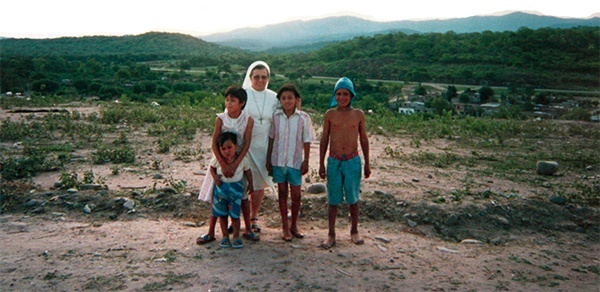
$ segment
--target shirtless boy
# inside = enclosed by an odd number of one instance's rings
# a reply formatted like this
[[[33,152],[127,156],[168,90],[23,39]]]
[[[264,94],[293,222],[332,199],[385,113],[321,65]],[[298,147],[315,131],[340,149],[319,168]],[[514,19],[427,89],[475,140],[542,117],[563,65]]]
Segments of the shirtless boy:
[[[351,107],[351,102],[355,94],[354,87],[350,79],[342,76],[335,85],[331,106],[337,106],[328,110],[324,116],[323,133],[320,143],[319,176],[323,179],[327,177],[328,201],[328,224],[329,228],[328,237],[321,245],[322,248],[329,249],[334,246],[336,241],[335,226],[337,211],[337,206],[345,200],[349,205],[351,220],[350,240],[353,244],[363,244],[364,240],[360,236],[358,232],[359,210],[358,206],[361,175],[361,160],[358,154],[358,142],[362,150],[364,161],[364,175],[367,179],[371,173],[369,159],[369,143],[365,128],[365,117],[362,111]],[[329,156],[327,160],[327,171],[323,162],[329,146]]]

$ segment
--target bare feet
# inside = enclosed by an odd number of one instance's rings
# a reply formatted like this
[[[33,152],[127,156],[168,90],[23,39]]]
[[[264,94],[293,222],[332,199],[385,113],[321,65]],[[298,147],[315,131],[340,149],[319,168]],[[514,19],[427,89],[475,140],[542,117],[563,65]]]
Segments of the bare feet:
[[[335,237],[329,236],[328,235],[328,239],[323,242],[320,246],[321,248],[326,249],[331,249],[334,245],[335,247]]]
[[[364,244],[364,240],[360,237],[358,233],[352,233],[351,236],[351,242],[357,245],[359,245]]]
[[[292,227],[291,232],[291,233],[294,237],[299,238],[304,238],[305,236],[305,234],[298,228],[293,229]]]
[[[292,241],[292,235],[289,231],[287,232],[283,232],[282,240],[287,241],[287,242]]]

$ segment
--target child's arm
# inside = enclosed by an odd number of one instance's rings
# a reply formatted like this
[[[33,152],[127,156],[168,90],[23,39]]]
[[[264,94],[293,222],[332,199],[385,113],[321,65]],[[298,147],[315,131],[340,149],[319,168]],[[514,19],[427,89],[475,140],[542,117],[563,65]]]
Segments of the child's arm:
[[[221,178],[217,173],[217,169],[215,167],[211,166],[210,169],[210,174],[213,178],[214,183],[218,186],[220,186],[222,183]]]
[[[366,132],[365,125],[365,117],[363,112],[361,110],[360,114],[359,127],[359,139],[363,154],[364,158],[364,172],[365,178],[369,178],[371,173],[370,165],[369,150],[369,145],[368,136]]]
[[[244,171],[244,173],[248,182],[248,188],[247,190],[249,194],[252,194],[253,190],[253,184],[252,173],[250,169],[248,169]]]
[[[331,112],[329,111],[325,113],[323,124],[323,131],[320,143],[319,164],[319,175],[321,179],[324,179],[326,176],[325,166],[324,162],[329,142],[329,138],[330,132],[329,134],[330,126],[330,118]]]
[[[244,133],[243,137],[244,141],[244,145],[235,161],[230,166],[234,172],[240,164],[247,153],[251,144],[252,136],[252,131],[254,122],[252,117],[248,117],[248,121]]]
[[[315,139],[314,134],[314,130],[310,116],[306,113],[306,119],[304,120],[303,133],[302,132],[303,137],[302,138],[304,142],[303,146],[304,154],[304,158],[303,162],[301,166],[301,175],[308,173],[309,168],[309,164],[310,150],[311,142]]]
[[[234,173],[235,169],[231,170],[230,171],[230,167],[225,163],[224,157],[221,154],[218,145],[217,141],[220,134],[221,134],[221,130],[223,123],[222,121],[218,116],[215,121],[215,126],[213,131],[212,142],[211,148],[212,148],[213,153],[216,158],[218,163],[222,170],[225,177],[232,177]]]
[[[304,155],[304,159],[301,166],[301,175],[306,175],[304,174],[308,173],[309,163],[310,147],[311,143],[309,142],[303,144]]]
[[[272,162],[271,158],[273,147],[274,140],[273,138],[269,138],[267,151],[266,160],[266,168],[269,173],[273,172],[272,171]]]

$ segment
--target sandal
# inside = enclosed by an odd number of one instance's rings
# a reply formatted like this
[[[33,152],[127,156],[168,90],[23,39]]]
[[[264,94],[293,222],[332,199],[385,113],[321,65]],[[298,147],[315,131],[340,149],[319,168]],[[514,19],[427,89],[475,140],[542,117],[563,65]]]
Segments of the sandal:
[[[252,232],[248,233],[243,234],[243,238],[249,241],[256,242],[260,241],[260,237],[259,234]]]
[[[231,242],[229,238],[225,238],[220,241],[220,247],[223,248],[230,248],[232,246]]]
[[[216,240],[217,239],[213,237],[208,234],[206,234],[201,236],[196,239],[196,243],[199,245],[202,245]]]
[[[238,249],[243,248],[243,241],[239,238],[238,238],[234,240],[233,243],[232,247],[235,249]]]
[[[260,233],[261,230],[258,224],[256,223],[251,223],[251,225],[250,226],[253,233]],[[251,222],[257,222],[258,220],[257,218],[253,218],[252,217]]]

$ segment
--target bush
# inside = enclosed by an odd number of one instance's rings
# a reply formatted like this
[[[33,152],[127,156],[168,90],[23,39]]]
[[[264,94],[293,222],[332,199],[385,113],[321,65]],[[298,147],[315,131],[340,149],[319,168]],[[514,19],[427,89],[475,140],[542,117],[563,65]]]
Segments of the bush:
[[[590,121],[591,119],[591,114],[588,110],[581,108],[576,108],[566,113],[561,116],[561,119],[567,120],[584,121]]]

